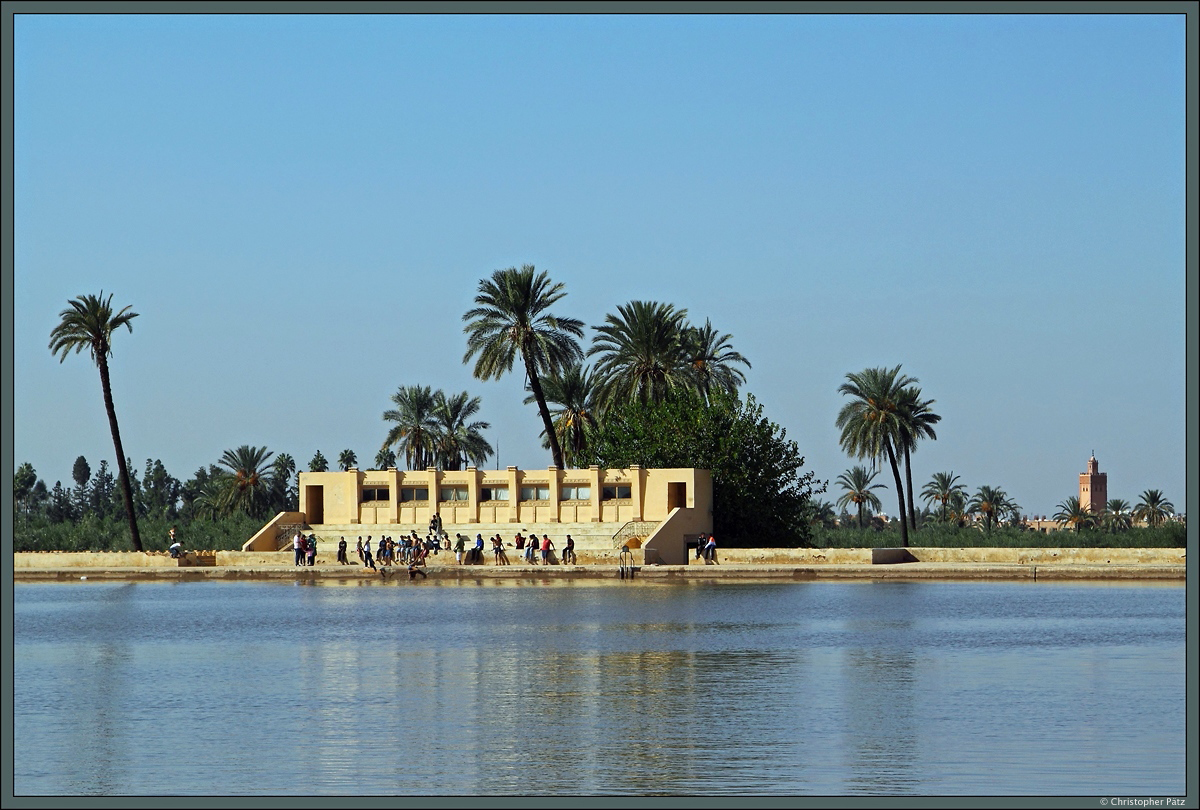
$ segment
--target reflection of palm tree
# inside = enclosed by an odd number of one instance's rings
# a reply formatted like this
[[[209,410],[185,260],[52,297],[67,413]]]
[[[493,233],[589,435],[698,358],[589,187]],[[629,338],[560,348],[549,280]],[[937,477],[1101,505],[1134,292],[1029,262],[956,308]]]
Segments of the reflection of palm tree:
[[[1151,527],[1156,527],[1160,525],[1175,512],[1173,504],[1167,500],[1161,491],[1156,489],[1143,491],[1140,502],[1133,512],[1135,518],[1144,522]]]
[[[397,423],[387,434],[382,449],[396,445],[410,470],[426,469],[435,463],[435,439],[438,429],[436,414],[436,400],[430,386],[409,386],[401,386],[391,398],[396,408],[384,412],[382,420]]]
[[[936,501],[941,504],[940,519],[945,523],[948,519],[948,508],[955,492],[965,495],[965,486],[956,482],[961,477],[951,472],[936,472],[930,482],[925,485],[921,495],[922,499],[928,502]]]
[[[111,340],[114,331],[123,326],[132,332],[131,320],[138,316],[127,306],[114,315],[111,304],[112,294],[105,300],[101,291],[100,296],[83,295],[69,302],[69,307],[60,313],[61,322],[51,331],[49,347],[53,355],[61,355],[60,363],[72,352],[76,353],[88,348],[100,374],[104,401],[117,460],[125,507],[131,533],[131,542],[135,551],[143,551],[138,528],[130,476],[120,437],[111,390],[108,358],[112,353]]]
[[[480,380],[496,379],[510,370],[519,355],[524,365],[527,383],[537,402],[545,434],[550,438],[554,466],[564,468],[563,455],[553,428],[541,382],[543,376],[559,370],[581,359],[582,353],[577,341],[583,334],[581,321],[553,316],[547,310],[566,295],[562,283],[551,284],[545,272],[537,273],[531,264],[494,272],[490,280],[481,280],[474,308],[465,313],[468,348],[463,363],[478,355],[473,374]]]
[[[481,466],[492,453],[492,448],[480,432],[490,428],[490,423],[483,421],[468,422],[480,409],[480,397],[471,398],[466,390],[448,398],[439,389],[435,394],[434,417],[437,423],[437,431],[434,439],[436,458],[445,470],[461,470],[464,461]]]
[[[901,422],[901,447],[903,454],[906,477],[907,499],[910,527],[916,529],[916,512],[913,499],[913,487],[911,471],[910,452],[915,452],[918,441],[923,438],[937,439],[933,426],[942,418],[929,408],[936,400],[921,400],[921,390],[914,385],[904,389],[900,407],[904,417]]]
[[[618,307],[618,315],[607,314],[604,325],[594,327],[597,333],[588,355],[599,355],[595,370],[601,381],[603,401],[607,404],[632,400],[659,403],[675,388],[691,386],[690,373],[684,342],[687,310],[676,310],[673,305],[655,302],[634,301]]]
[[[838,476],[837,482],[846,491],[836,502],[839,507],[844,508],[851,503],[856,505],[858,525],[860,529],[864,527],[864,509],[870,507],[873,511],[878,512],[882,510],[882,502],[871,490],[885,488],[883,484],[872,484],[873,479],[878,475],[878,471],[870,472],[863,466],[856,466]]]
[[[272,506],[275,484],[268,470],[267,463],[273,454],[265,447],[260,448],[244,445],[235,450],[226,450],[218,463],[229,471],[220,478],[218,486],[220,495],[219,508],[221,513],[226,515],[239,511],[254,517],[265,517]]]
[[[568,467],[575,467],[587,447],[589,437],[598,426],[599,400],[599,388],[596,376],[591,369],[576,363],[558,373],[547,376],[543,381],[543,388],[548,404],[555,406],[551,410],[552,421]],[[543,435],[543,446],[550,447],[549,439]],[[529,404],[534,401],[534,396],[526,396],[525,403]]]
[[[1081,504],[1077,497],[1071,496],[1057,506],[1059,510],[1052,518],[1061,526],[1071,526],[1077,533],[1085,528],[1091,528],[1095,525],[1096,517],[1087,506]]]
[[[841,394],[854,397],[839,412],[836,423],[841,430],[841,447],[853,457],[878,459],[886,456],[892,469],[897,492],[901,526],[901,544],[908,547],[908,528],[904,493],[896,453],[903,440],[901,426],[905,418],[901,405],[905,400],[904,389],[916,382],[910,377],[899,375],[900,365],[892,369],[871,368],[859,373],[847,373],[847,382],[838,387]]]
[[[733,350],[730,344],[731,334],[718,334],[707,319],[703,327],[685,327],[683,334],[684,356],[696,389],[708,402],[712,389],[718,389],[735,395],[739,386],[745,383],[745,377],[742,371],[732,364],[740,363],[750,368],[750,363],[739,353]]]

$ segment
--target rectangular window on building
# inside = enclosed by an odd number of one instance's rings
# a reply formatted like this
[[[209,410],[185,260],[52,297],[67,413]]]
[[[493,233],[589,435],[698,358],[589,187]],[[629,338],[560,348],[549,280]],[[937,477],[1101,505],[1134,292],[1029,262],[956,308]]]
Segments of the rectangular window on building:
[[[424,487],[402,487],[400,490],[400,501],[404,502],[425,501],[429,501],[428,488]]]
[[[446,486],[448,487],[441,487],[439,491],[440,496],[439,500],[445,502],[460,501],[464,502],[468,500],[468,491],[467,487]]]
[[[602,490],[602,500],[612,500],[631,499],[631,485],[605,485]]]
[[[503,501],[507,502],[509,499],[509,491],[507,487],[481,487],[481,501]]]
[[[561,500],[572,501],[576,500],[583,501],[587,501],[591,499],[590,490],[590,486],[584,485],[563,485],[562,491]]]
[[[362,491],[362,502],[389,501],[389,490],[386,486],[382,488],[364,488]]]
[[[548,486],[522,486],[521,491],[521,501],[548,501],[550,497]]]

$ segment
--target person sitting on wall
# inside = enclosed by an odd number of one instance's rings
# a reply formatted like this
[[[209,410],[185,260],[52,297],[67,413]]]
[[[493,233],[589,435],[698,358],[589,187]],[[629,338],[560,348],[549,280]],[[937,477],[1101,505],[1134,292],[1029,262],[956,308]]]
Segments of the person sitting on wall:
[[[170,556],[177,559],[183,555],[182,545],[180,541],[178,539],[169,546]]]
[[[563,565],[572,564],[577,564],[577,558],[575,552],[575,542],[570,534],[567,534],[562,558]]]

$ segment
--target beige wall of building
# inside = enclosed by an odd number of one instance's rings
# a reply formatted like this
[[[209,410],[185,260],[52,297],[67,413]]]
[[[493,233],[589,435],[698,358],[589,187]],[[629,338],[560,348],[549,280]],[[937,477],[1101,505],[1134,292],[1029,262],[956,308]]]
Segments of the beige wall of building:
[[[694,511],[688,526],[696,531],[712,531],[712,485],[710,471],[690,469],[647,469],[634,466],[625,470],[599,468],[523,470],[511,466],[503,470],[480,470],[473,467],[463,471],[356,470],[329,472],[302,472],[299,476],[299,508],[310,525],[426,525],[436,511],[446,526],[476,523],[605,523],[665,520],[675,507]]]

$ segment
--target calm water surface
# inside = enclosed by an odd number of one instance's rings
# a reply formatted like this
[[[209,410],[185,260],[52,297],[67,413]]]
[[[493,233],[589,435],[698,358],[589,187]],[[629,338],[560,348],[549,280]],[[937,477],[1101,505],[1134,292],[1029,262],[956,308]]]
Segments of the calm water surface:
[[[16,584],[14,612],[14,787],[16,795],[460,795],[625,794],[648,795],[1182,795],[1185,790],[1185,588],[1181,585],[908,582],[814,583],[591,583],[527,581],[469,583],[286,583]]]

